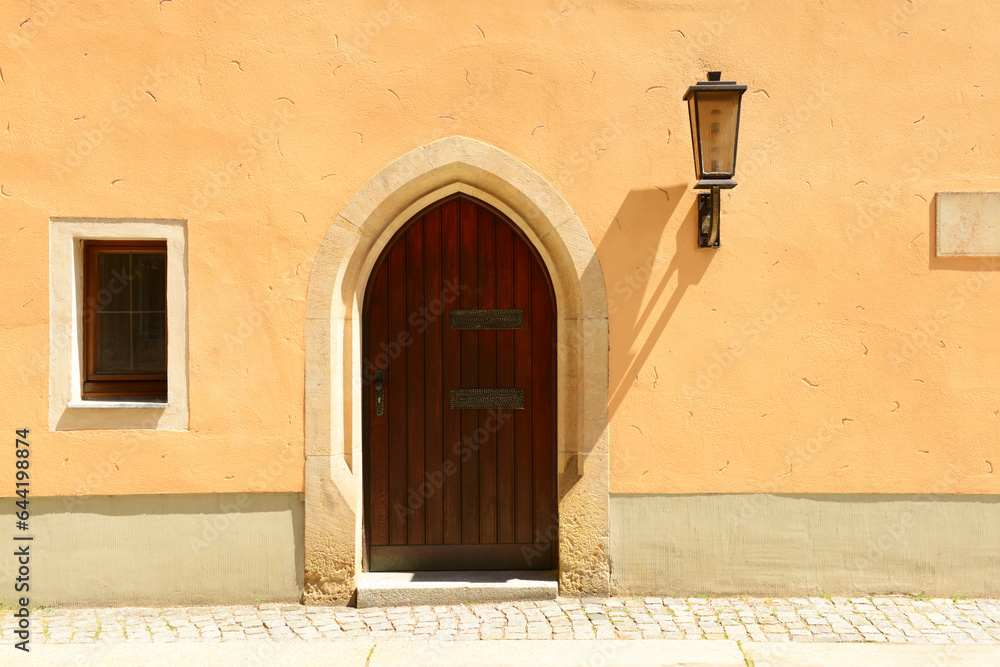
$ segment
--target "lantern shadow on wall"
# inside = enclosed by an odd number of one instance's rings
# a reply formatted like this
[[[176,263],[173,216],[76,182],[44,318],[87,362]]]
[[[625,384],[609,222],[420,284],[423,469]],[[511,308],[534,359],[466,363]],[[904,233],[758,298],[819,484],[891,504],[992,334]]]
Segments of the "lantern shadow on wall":
[[[667,187],[633,190],[625,198],[597,251],[607,280],[611,351],[609,370],[609,416],[614,414],[657,344],[688,288],[700,282],[715,254],[696,251],[689,242],[698,235],[697,206],[681,209],[679,205],[688,187],[686,183]],[[657,265],[658,257],[670,257],[669,264],[662,270]],[[677,227],[672,244],[667,236],[671,227]],[[675,278],[677,283],[670,292],[670,284]],[[669,296],[664,304],[664,297],[669,290]]]

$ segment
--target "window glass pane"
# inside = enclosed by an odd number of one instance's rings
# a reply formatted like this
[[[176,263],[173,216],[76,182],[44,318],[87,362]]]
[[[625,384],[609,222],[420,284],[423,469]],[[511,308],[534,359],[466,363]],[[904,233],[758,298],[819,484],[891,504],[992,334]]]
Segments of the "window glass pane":
[[[697,133],[697,122],[696,103],[697,97],[693,94],[689,99],[689,107],[690,123],[692,135],[692,141],[695,164],[695,172],[700,179],[702,177],[701,154],[701,148],[698,142]]]
[[[161,313],[134,313],[132,317],[134,371],[138,372],[157,373],[166,373],[166,350],[165,315]]]
[[[126,313],[99,313],[97,317],[97,348],[95,352],[95,369],[97,373],[126,372],[131,371],[130,330],[130,315]]]
[[[166,266],[166,257],[164,253],[137,253],[132,255],[132,310],[143,312],[165,312],[166,284],[165,280]]]
[[[93,349],[93,373],[104,376],[115,375],[125,376],[162,375],[166,373],[166,253],[161,249],[151,247],[138,252],[115,252],[108,249],[98,249],[96,260],[96,283],[93,287],[96,304]]]
[[[114,311],[128,311],[130,299],[130,285],[131,279],[129,266],[130,260],[130,253],[119,253],[97,252],[98,278],[96,296],[96,305],[98,312]]]
[[[737,115],[739,108],[740,92],[700,92],[699,96],[698,111],[699,134],[701,154],[705,173],[732,175],[734,170],[735,149],[735,135],[737,127]]]

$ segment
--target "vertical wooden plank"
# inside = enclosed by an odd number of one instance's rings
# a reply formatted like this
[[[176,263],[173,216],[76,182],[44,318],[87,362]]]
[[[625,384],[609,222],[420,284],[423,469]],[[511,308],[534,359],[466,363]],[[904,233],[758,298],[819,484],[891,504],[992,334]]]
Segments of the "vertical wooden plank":
[[[376,546],[388,545],[388,420],[386,415],[375,415],[373,378],[375,370],[385,371],[388,366],[388,357],[385,352],[388,333],[387,263],[383,262],[378,269],[371,287],[372,293],[368,310],[368,344],[364,372],[364,377],[367,405],[368,433],[368,500],[370,544]]]
[[[442,326],[446,316],[444,299],[442,295],[442,264],[441,207],[427,212],[424,230],[424,287],[426,310],[421,319],[425,326],[424,351],[425,355],[424,380],[425,435],[424,440],[425,466],[425,479],[421,486],[422,491],[426,496],[424,510],[425,544],[442,544],[442,518],[444,473],[442,469],[443,457],[442,430],[442,384],[443,380],[442,339]]]
[[[389,427],[388,442],[389,480],[389,545],[406,545],[407,425],[406,394],[407,384],[406,349],[403,345],[406,328],[406,236],[397,239],[388,256],[388,281],[389,319],[387,353],[389,360],[386,372],[385,411],[388,416]]]
[[[462,543],[475,545],[479,540],[479,456],[474,438],[478,425],[478,411],[461,410],[462,510]],[[463,290],[460,301],[462,309],[474,309],[478,307],[478,232],[477,205],[462,198],[459,202],[460,212],[460,267]],[[462,341],[461,358],[461,388],[475,388],[478,384],[478,332],[466,330],[461,332]]]
[[[497,538],[500,543],[514,543],[514,499],[513,495],[514,473],[513,464],[514,429],[513,410],[499,411],[498,421],[502,421],[496,434],[497,488]],[[496,308],[501,309],[514,309],[514,280],[513,231],[507,223],[498,219],[496,223]],[[514,376],[514,330],[498,330],[496,334],[497,360],[496,367],[496,387],[516,387]]]
[[[396,238],[371,283],[366,326],[366,411],[368,524],[371,545],[472,544],[551,542],[555,537],[555,318],[545,270],[522,237],[504,219],[466,199],[455,199],[429,212]],[[450,389],[465,387],[520,387],[526,390],[526,409],[502,412],[449,409]],[[520,330],[450,330],[447,312],[453,308],[521,308],[525,313],[525,327]],[[383,417],[376,417],[370,377],[379,367],[386,372],[386,408]]]
[[[461,411],[449,409],[450,389],[461,387],[462,340],[460,331],[448,328],[447,310],[460,307],[461,284],[460,265],[460,237],[459,204],[457,200],[452,200],[442,205],[442,269],[444,297],[446,308],[442,318],[442,406],[443,470],[445,474],[442,490],[442,524],[443,540],[445,544],[462,544],[461,504],[462,500],[462,474],[459,450],[461,445]]]
[[[496,530],[497,520],[496,441],[496,410],[479,410],[479,437],[475,440],[479,446],[480,512],[480,544],[493,544],[497,542]],[[496,274],[495,267],[496,225],[493,213],[481,206],[478,211],[479,249],[478,253],[479,293],[479,309],[492,309],[496,308]],[[485,329],[479,331],[478,387],[483,388],[496,388],[496,330]]]
[[[540,264],[536,259],[532,269],[532,361],[532,372],[533,418],[532,425],[534,510],[535,524],[534,535],[538,543],[551,544],[555,539],[555,507],[553,501],[553,420],[554,416],[553,395],[553,358],[554,354],[553,337],[553,308],[547,282]]]
[[[524,388],[526,395],[525,409],[514,411],[514,465],[515,473],[514,478],[515,534],[517,543],[533,542],[532,492],[532,423],[534,400],[532,381],[532,328],[533,322],[532,299],[532,267],[534,260],[526,244],[519,236],[515,236],[514,251],[514,307],[524,310],[525,327],[514,331],[515,387]]]
[[[406,399],[407,413],[407,492],[406,496],[407,524],[407,545],[424,545],[424,535],[426,496],[423,488],[425,455],[424,448],[424,332],[423,315],[425,311],[423,258],[424,254],[424,217],[410,225],[406,232],[407,262],[405,283],[399,285],[406,293],[406,329],[408,336],[403,343],[406,347],[407,379]]]

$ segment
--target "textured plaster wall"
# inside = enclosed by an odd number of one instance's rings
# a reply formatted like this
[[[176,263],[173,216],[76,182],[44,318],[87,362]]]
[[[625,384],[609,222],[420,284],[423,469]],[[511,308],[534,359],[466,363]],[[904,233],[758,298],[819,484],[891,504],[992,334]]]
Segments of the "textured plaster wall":
[[[942,493],[997,493],[998,377],[998,265],[989,260],[934,258],[934,191],[1000,190],[997,6],[986,3],[877,2],[770,3],[603,2],[327,3],[218,0],[210,3],[167,2],[124,8],[97,2],[5,3],[0,9],[0,258],[7,272],[0,314],[0,424],[33,428],[34,493],[45,495],[303,491],[304,299],[313,262],[333,217],[368,179],[396,158],[439,137],[460,134],[497,146],[543,175],[568,202],[595,244],[609,292],[611,489],[623,493],[779,492],[926,493],[942,477],[950,484]],[[188,235],[190,417],[188,431],[48,431],[48,219],[53,216],[186,219]],[[709,68],[747,84],[736,189],[724,193],[721,250],[696,250],[691,149],[683,91]],[[12,448],[3,448],[0,469],[12,467]],[[12,475],[0,476],[0,492],[11,494]]]

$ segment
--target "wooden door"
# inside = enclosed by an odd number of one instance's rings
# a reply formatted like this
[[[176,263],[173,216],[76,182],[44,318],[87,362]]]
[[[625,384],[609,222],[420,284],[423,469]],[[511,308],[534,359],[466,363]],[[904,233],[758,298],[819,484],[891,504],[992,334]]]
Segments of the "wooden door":
[[[531,245],[504,215],[470,198],[455,196],[421,212],[396,234],[377,263],[367,289],[363,317],[363,353],[365,521],[370,571],[406,570],[552,569],[557,525],[555,489],[555,333],[554,300],[549,276]]]

